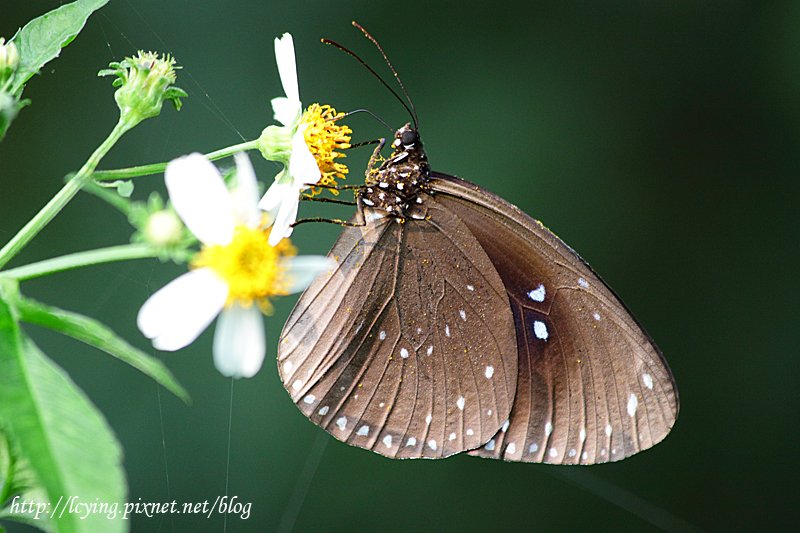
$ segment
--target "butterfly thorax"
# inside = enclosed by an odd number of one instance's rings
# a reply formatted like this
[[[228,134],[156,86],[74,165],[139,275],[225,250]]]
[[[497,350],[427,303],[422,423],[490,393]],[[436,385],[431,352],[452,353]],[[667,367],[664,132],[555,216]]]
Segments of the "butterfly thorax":
[[[392,145],[393,153],[377,167],[368,170],[364,186],[359,189],[357,197],[360,206],[368,213],[374,213],[377,217],[388,216],[402,221],[408,218],[424,218],[419,208],[423,202],[419,194],[429,180],[430,169],[425,152],[416,130],[407,124],[396,131]]]

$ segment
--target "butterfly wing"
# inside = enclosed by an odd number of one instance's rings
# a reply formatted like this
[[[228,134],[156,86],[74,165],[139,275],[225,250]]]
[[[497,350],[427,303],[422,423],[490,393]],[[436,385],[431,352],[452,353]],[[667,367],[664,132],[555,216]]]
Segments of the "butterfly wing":
[[[481,446],[495,434],[511,412],[517,377],[517,357],[513,321],[503,283],[485,252],[462,222],[426,195],[421,219],[410,219],[401,224],[388,218],[369,221],[365,227],[346,227],[329,255],[338,263],[332,273],[318,277],[302,295],[283,329],[278,352],[279,369],[286,390],[305,415],[343,442],[396,458],[443,457]]]
[[[459,178],[435,174],[432,185],[436,200],[462,220],[484,248],[503,281],[512,310],[517,336],[519,361],[516,397],[509,422],[483,447],[470,454],[516,461],[568,464],[592,464],[619,460],[655,445],[668,434],[678,415],[678,395],[672,374],[656,346],[618,298],[573,250],[537,221],[503,199]]]

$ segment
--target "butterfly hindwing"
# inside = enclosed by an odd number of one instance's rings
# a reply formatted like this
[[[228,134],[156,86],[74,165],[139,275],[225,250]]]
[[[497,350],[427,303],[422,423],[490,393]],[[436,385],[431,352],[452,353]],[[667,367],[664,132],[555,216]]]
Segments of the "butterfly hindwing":
[[[519,355],[517,390],[510,419],[490,441],[470,454],[507,460],[567,464],[589,464],[620,460],[660,442],[672,428],[678,414],[678,396],[672,375],[658,349],[621,302],[577,254],[541,224],[502,199],[459,178],[435,174],[431,185],[437,201],[457,216],[470,229],[488,255],[504,283],[514,319]]]
[[[282,332],[278,356],[279,368],[284,385],[301,411],[339,440],[395,458],[443,457],[481,446],[495,434],[510,414],[517,380],[517,356],[513,320],[502,281],[476,239],[463,223],[426,195],[424,215],[401,224],[388,218],[370,220],[365,227],[346,227],[329,255],[338,263],[332,273],[318,277],[300,298]]]

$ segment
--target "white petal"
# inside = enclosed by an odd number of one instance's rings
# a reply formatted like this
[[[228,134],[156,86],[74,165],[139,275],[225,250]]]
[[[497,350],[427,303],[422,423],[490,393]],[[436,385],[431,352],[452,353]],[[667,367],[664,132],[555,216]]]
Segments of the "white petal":
[[[300,185],[311,184],[315,184],[319,181],[321,174],[318,166],[305,141],[302,129],[301,127],[292,139],[292,151],[289,164],[289,172],[295,184]]]
[[[336,266],[336,262],[332,259],[326,256],[310,256],[296,256],[283,259],[281,265],[282,267],[286,268],[286,274],[289,278],[289,285],[287,290],[290,294],[304,290],[313,280],[318,275],[324,272],[332,270]]]
[[[282,37],[275,39],[275,50],[276,60],[282,85],[286,96],[291,100],[300,101],[299,94],[294,46],[291,34],[285,33]]]
[[[299,205],[299,196],[300,192],[293,188],[289,190],[294,191],[293,198],[287,197],[284,199],[277,210],[268,242],[273,246],[277,245],[282,238],[288,238],[292,233],[293,229],[291,225],[296,221]]]
[[[299,120],[302,109],[302,105],[300,101],[283,97],[272,98],[271,102],[274,114],[274,119],[284,125],[293,127]]]
[[[222,309],[228,295],[228,286],[209,268],[201,268],[187,273],[177,278],[152,295],[144,304],[140,310],[137,319],[138,327],[146,337],[152,339],[155,348],[166,351],[174,351],[184,347],[194,341],[206,328]]]
[[[275,180],[261,200],[258,205],[259,209],[270,212],[275,211],[285,199],[294,193],[294,188],[291,182],[291,178],[285,169],[276,176]]]
[[[245,153],[239,152],[234,155],[237,168],[236,179],[237,177],[237,185],[235,190],[231,191],[232,205],[235,220],[239,223],[252,227],[258,226],[260,219],[260,212],[258,206],[258,187],[255,174],[249,158]]]
[[[234,231],[234,218],[228,191],[217,168],[201,154],[192,154],[170,161],[165,172],[165,181],[173,207],[191,232],[204,244],[228,244],[232,238]]]
[[[266,353],[265,338],[262,315],[255,305],[248,308],[235,304],[222,312],[218,321],[215,333],[213,349],[214,361],[217,368],[223,375],[237,378],[254,376],[261,367]]]

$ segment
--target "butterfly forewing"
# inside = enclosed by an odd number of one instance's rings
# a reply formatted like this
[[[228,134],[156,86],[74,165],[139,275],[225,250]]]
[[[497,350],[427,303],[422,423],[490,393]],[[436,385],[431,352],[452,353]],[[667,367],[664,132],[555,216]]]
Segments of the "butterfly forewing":
[[[320,276],[303,294],[284,328],[279,347],[279,367],[284,384],[301,411],[339,440],[395,458],[442,457],[479,447],[495,434],[510,414],[517,381],[517,349],[512,317],[503,283],[479,243],[463,223],[425,195],[425,217],[400,223],[387,218],[369,221],[365,227],[346,227],[329,255],[339,264],[331,274]]]
[[[518,378],[514,406],[508,423],[482,447],[471,454],[517,461],[575,464],[594,464],[622,459],[661,441],[673,426],[678,412],[678,397],[672,376],[658,349],[616,296],[572,249],[539,223],[500,198],[461,179],[435,174],[432,184],[437,202],[452,212],[470,229],[490,258],[504,283],[514,320],[519,356]]]

